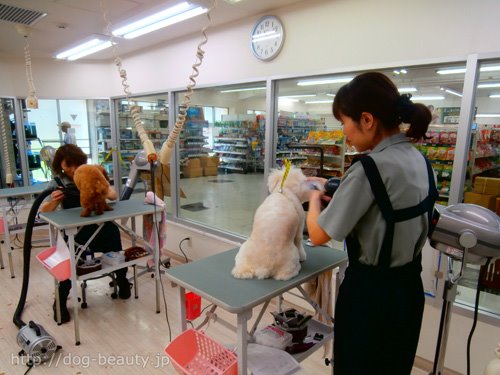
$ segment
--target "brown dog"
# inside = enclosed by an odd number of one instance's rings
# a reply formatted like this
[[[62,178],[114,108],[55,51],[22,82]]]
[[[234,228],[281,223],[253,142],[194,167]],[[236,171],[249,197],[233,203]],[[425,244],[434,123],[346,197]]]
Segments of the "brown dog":
[[[103,167],[99,165],[80,165],[75,171],[73,179],[80,192],[80,203],[82,208],[81,217],[89,217],[94,210],[96,215],[102,215],[104,211],[109,211],[114,209],[106,202],[106,199],[110,185],[109,182],[109,176]]]

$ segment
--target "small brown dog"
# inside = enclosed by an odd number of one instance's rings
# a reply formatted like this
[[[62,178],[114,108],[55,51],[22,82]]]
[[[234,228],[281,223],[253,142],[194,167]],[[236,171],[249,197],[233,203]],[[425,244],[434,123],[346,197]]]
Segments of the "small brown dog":
[[[86,164],[78,167],[75,171],[73,179],[80,192],[80,203],[82,208],[81,217],[89,217],[94,210],[96,215],[102,215],[104,211],[109,211],[114,209],[105,201],[110,187],[109,181],[109,177],[105,169],[99,165],[86,165]]]

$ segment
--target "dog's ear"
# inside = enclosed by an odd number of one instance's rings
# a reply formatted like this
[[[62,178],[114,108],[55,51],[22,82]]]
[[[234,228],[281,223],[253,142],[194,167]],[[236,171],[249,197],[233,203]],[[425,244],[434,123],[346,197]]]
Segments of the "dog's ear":
[[[269,192],[273,192],[277,190],[281,182],[283,175],[283,171],[279,169],[272,169],[268,177],[268,188]]]
[[[98,168],[104,176],[109,183],[110,180],[109,176],[105,168],[101,165],[97,165]]]

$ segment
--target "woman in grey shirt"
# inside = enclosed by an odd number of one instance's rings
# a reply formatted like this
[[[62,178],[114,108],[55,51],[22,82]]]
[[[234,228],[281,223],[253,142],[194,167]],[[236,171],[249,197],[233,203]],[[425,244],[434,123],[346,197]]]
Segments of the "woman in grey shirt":
[[[369,152],[351,165],[327,207],[323,211],[321,200],[326,198],[318,190],[310,197],[307,225],[311,241],[315,244],[322,244],[330,240],[346,241],[349,259],[349,265],[339,292],[335,310],[334,375],[353,374],[410,374],[416,352],[424,308],[424,293],[421,278],[421,251],[427,236],[430,216],[437,194],[432,167],[410,142],[424,137],[431,119],[431,113],[425,105],[412,103],[409,95],[401,95],[390,79],[381,73],[370,72],[359,75],[338,91],[333,104],[333,114],[342,124],[346,141],[360,152]],[[405,134],[400,132],[402,122],[411,125]]]

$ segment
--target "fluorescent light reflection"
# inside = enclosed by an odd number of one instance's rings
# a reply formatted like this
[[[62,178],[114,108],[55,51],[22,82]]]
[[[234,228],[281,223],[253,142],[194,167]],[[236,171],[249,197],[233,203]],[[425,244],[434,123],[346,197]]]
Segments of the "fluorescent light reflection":
[[[252,41],[255,42],[272,39],[277,38],[281,36],[281,33],[277,33],[277,32],[273,30],[271,31],[265,32],[254,36],[252,37]]]
[[[492,117],[496,118],[500,117],[500,113],[495,113],[491,114],[476,114],[475,118],[485,118]]]
[[[333,103],[333,100],[315,100],[311,101],[305,101],[305,104],[322,104]]]
[[[492,94],[488,96],[490,97],[488,98],[500,98],[500,94]]]
[[[466,72],[466,68],[446,68],[438,70],[437,69],[436,73],[441,75],[454,74],[462,74]],[[500,66],[484,66],[480,68],[480,72],[500,71]]]
[[[252,88],[245,88],[235,89],[223,90],[219,92],[221,93],[225,93],[240,92],[249,91],[262,90],[266,90],[266,87],[256,87]]]
[[[351,77],[343,77],[345,78],[340,78],[322,79],[312,80],[298,81],[297,84],[299,86],[307,86],[314,85],[329,84],[342,83],[346,83],[350,82],[353,78]]]
[[[413,87],[400,87],[402,88],[398,88],[398,90],[400,93],[404,93],[415,92],[417,91],[417,88]]]
[[[423,101],[444,100],[445,98],[444,96],[434,95],[430,95],[428,96],[415,96],[411,97],[411,100],[414,101],[422,100]]]

